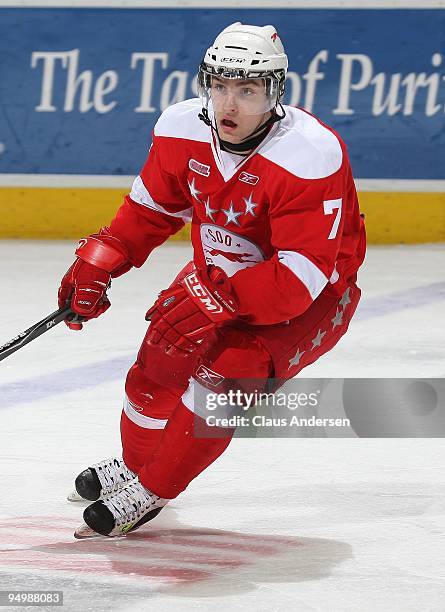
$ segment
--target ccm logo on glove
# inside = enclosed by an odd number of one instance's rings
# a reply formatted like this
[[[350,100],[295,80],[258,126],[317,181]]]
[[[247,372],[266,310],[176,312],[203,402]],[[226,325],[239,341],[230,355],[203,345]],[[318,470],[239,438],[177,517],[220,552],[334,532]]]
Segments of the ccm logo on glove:
[[[215,314],[224,312],[223,311],[222,305],[216,301],[202,284],[195,273],[191,273],[185,277],[183,281],[190,293],[198,298],[201,303],[205,308],[207,310]]]
[[[146,318],[152,321],[146,338],[150,344],[158,345],[170,354],[177,352],[188,353],[196,350],[214,328],[235,318],[237,310],[237,301],[232,292],[229,279],[221,269],[212,266],[207,269],[192,272],[184,277],[180,282],[161,293],[157,301],[147,313]]]

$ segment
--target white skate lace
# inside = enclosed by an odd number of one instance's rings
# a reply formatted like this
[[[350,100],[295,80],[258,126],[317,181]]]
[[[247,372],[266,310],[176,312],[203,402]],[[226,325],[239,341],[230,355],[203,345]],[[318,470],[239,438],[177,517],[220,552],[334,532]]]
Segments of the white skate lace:
[[[138,482],[131,482],[124,487],[120,492],[102,501],[111,512],[115,520],[115,528],[131,522],[136,522],[141,518],[149,511],[164,505],[167,501],[151,493]]]
[[[127,483],[135,479],[137,475],[135,473],[128,469],[122,459],[112,458],[111,459],[107,459],[91,466],[91,467],[95,469],[102,487],[102,496],[117,492]]]

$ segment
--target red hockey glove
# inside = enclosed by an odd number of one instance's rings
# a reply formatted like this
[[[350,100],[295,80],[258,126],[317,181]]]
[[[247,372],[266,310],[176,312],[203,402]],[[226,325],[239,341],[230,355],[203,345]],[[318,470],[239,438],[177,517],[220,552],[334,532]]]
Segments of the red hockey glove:
[[[216,326],[235,319],[238,306],[231,289],[230,282],[227,276],[220,268],[209,266],[207,270],[195,271],[187,275],[177,284],[161,293],[152,308],[147,312],[146,319],[152,321],[147,337],[149,343],[160,346],[168,353],[180,352],[189,353],[198,348],[200,344]]]
[[[105,227],[100,232],[80,241],[76,252],[77,258],[62,279],[58,294],[59,308],[69,305],[77,316],[73,319],[64,321],[70,329],[77,330],[82,329],[82,322],[98,317],[106,311],[111,305],[106,294],[112,278],[119,276],[131,268],[126,249],[120,240],[112,236],[110,230]]]

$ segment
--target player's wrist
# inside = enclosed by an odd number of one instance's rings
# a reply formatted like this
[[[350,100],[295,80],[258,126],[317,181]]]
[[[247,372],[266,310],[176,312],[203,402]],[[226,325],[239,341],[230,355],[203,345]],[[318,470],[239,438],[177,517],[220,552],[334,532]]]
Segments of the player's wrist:
[[[98,234],[93,234],[86,238],[80,240],[79,245],[75,252],[77,258],[115,277],[127,271],[132,267],[126,247],[119,239],[111,235],[110,229],[106,227],[101,229]]]

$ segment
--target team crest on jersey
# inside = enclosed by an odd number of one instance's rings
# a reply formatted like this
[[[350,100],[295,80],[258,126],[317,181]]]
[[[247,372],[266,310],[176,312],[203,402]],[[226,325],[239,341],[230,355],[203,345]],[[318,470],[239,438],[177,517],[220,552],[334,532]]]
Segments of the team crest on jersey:
[[[202,246],[206,262],[208,264],[217,266],[224,270],[228,276],[231,276],[239,270],[249,267],[265,259],[265,258],[258,245],[245,237],[228,230],[223,227],[211,224],[202,224],[200,228]]]
[[[239,176],[239,180],[248,184],[252,185],[256,185],[259,181],[259,177],[255,175],[250,174],[246,172],[242,172]]]
[[[210,173],[210,166],[199,162],[194,159],[190,159],[189,162],[189,166],[190,170],[191,170],[203,176],[209,177]]]

